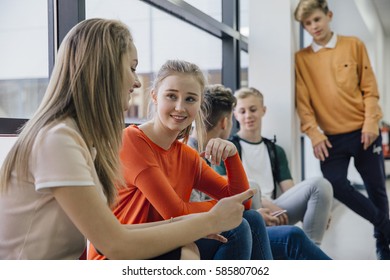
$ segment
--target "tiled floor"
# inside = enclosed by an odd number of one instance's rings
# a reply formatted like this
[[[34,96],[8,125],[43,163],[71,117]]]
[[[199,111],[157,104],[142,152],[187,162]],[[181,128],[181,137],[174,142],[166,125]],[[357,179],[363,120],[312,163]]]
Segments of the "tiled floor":
[[[325,234],[321,247],[328,255],[334,259],[343,260],[376,260],[375,245],[375,240],[373,237],[373,228],[371,224],[352,211],[344,205],[337,201],[335,201],[332,214],[332,221],[329,228]],[[388,195],[390,198],[390,178],[387,181],[387,189]]]

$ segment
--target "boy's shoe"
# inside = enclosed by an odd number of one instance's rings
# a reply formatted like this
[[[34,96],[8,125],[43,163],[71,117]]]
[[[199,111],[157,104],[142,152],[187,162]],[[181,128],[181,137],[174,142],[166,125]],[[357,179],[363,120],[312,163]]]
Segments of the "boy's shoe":
[[[384,239],[378,238],[376,241],[376,251],[377,259],[380,260],[390,260],[390,250],[388,242],[387,243]]]

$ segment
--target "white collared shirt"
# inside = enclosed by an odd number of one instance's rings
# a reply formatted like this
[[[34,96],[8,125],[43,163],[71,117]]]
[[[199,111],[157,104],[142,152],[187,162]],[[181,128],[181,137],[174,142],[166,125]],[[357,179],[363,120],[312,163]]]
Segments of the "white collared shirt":
[[[337,35],[334,31],[333,35],[329,41],[325,46],[320,45],[314,42],[314,39],[311,45],[312,48],[314,52],[317,52],[323,48],[335,48],[335,47],[337,43]]]

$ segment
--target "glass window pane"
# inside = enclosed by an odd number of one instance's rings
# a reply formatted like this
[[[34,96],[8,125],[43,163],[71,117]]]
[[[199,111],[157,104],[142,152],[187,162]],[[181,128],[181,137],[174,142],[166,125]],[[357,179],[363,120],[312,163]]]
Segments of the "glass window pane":
[[[116,0],[110,1],[86,0],[86,18],[99,17],[120,19],[128,25],[133,35],[135,44],[138,50],[139,65],[137,71],[142,84],[141,88],[136,90],[131,100],[132,104],[126,115],[126,122],[131,123],[136,123],[144,121],[147,117],[147,111],[149,100],[149,88],[152,82],[154,75],[165,61],[169,59],[180,59],[189,61],[197,64],[204,72],[207,75],[209,82],[221,83],[222,51],[222,44],[221,40],[197,28],[143,2],[136,0]]]
[[[220,0],[211,0],[213,1],[207,0],[185,0],[187,3],[213,18],[219,21],[222,21],[222,1]]]
[[[240,0],[239,4],[240,6],[240,33],[244,34],[243,35],[248,37],[249,35],[249,0]]]
[[[248,87],[248,74],[249,60],[249,56],[247,52],[243,51],[240,52],[241,66],[241,74],[240,72],[241,78],[241,87]]]
[[[0,71],[0,117],[13,118],[29,118],[36,110],[42,98],[47,86],[48,80],[48,31],[47,0],[37,0],[33,1],[27,0],[1,0],[0,5]]]

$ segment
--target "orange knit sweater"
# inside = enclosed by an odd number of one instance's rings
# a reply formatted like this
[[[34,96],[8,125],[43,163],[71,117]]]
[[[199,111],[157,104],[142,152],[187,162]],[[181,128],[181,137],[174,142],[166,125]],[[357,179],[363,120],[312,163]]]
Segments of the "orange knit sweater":
[[[295,57],[296,63],[296,104],[301,123],[301,130],[308,135],[314,145],[327,138],[323,133],[330,135],[346,133],[360,129],[364,132],[371,132],[378,135],[379,129],[378,124],[382,114],[378,101],[379,97],[376,80],[364,44],[358,39],[354,37],[338,36],[336,48],[324,48],[315,53],[310,46],[297,52]]]

